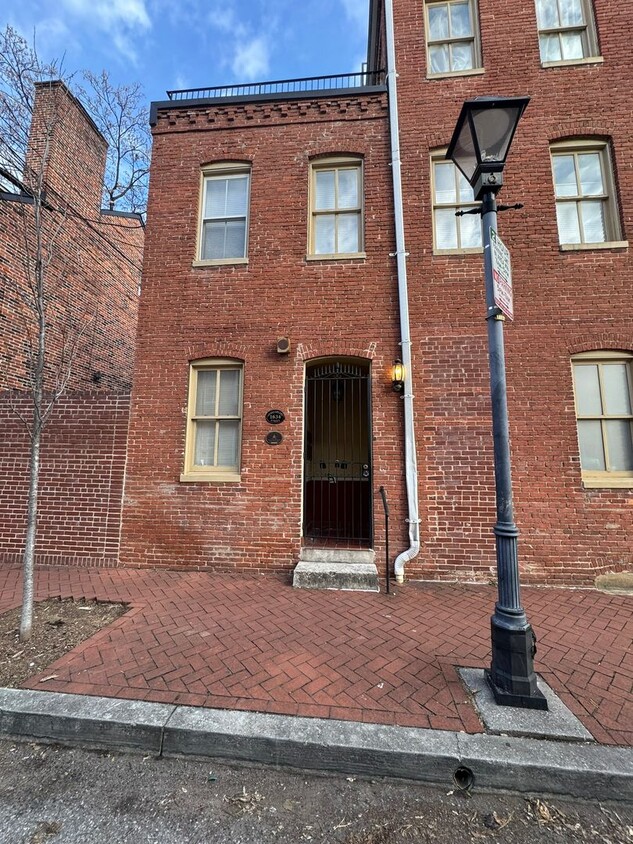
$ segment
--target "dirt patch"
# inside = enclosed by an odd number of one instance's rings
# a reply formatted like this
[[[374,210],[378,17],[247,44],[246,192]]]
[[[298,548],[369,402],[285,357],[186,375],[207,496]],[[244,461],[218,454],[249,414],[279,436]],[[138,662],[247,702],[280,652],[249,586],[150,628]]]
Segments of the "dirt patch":
[[[33,637],[26,643],[19,642],[20,609],[11,610],[0,616],[0,687],[16,688],[30,678],[42,672],[55,661],[122,615],[128,608],[123,604],[53,599],[34,604]]]

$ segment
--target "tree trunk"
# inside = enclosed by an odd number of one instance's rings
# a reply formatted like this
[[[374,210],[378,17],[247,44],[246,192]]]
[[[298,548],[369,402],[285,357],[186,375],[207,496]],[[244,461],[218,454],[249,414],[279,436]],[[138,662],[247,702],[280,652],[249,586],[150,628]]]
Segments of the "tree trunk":
[[[36,542],[37,512],[40,459],[40,451],[42,428],[37,410],[34,416],[34,426],[31,443],[30,458],[29,487],[26,540],[23,556],[23,596],[19,637],[21,642],[25,642],[30,639],[32,631],[34,592],[34,565]]]

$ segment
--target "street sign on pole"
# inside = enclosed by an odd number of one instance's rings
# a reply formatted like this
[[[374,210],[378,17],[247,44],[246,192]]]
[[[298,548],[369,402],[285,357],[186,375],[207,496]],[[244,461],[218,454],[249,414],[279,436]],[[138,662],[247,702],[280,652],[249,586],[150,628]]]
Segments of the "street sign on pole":
[[[495,304],[509,320],[513,320],[513,298],[510,254],[494,229],[490,227],[490,234],[494,298]]]

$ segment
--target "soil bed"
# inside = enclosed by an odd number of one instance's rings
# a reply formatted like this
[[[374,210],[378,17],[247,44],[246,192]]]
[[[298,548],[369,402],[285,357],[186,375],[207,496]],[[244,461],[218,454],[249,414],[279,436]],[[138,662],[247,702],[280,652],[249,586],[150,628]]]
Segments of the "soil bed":
[[[0,687],[16,688],[32,677],[42,672],[49,666],[68,652],[122,615],[128,608],[123,604],[53,599],[34,604],[33,632],[30,641],[23,643],[19,641],[20,609],[15,609],[0,615]]]

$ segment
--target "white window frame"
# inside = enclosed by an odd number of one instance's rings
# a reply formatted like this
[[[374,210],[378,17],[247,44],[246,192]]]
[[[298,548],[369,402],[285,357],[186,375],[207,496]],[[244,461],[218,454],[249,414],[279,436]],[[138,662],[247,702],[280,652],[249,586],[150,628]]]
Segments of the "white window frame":
[[[251,169],[251,165],[246,163],[222,162],[208,165],[202,168],[200,182],[199,211],[196,250],[196,258],[193,263],[194,266],[206,266],[248,263],[248,250],[250,218]],[[245,220],[244,255],[221,258],[204,258],[202,252],[204,244],[204,224],[210,220],[219,218],[205,218],[204,214],[205,208],[206,186],[209,180],[219,180],[244,177],[248,180],[247,187],[246,214],[235,218]]]
[[[427,78],[436,78],[483,73],[478,6],[477,0],[424,0],[425,30],[426,55],[427,63]],[[429,12],[429,6],[448,6],[464,2],[468,3],[472,27],[472,36],[451,37],[433,40],[431,38]],[[473,55],[473,68],[433,72],[431,68],[431,47],[445,44],[449,45],[449,57],[451,54],[451,44],[472,43]]]
[[[580,0],[583,17],[582,25],[562,26],[551,28],[542,28],[539,23],[538,0],[535,0],[537,25],[541,63],[543,67],[562,65],[570,65],[599,60],[601,58],[598,46],[592,0]],[[543,59],[544,54],[541,45],[541,36],[558,36],[560,45],[561,57],[563,52],[561,37],[567,33],[575,33],[580,33],[583,47],[583,56],[579,58],[552,60]],[[559,11],[559,19],[561,18],[560,11],[560,0],[549,0],[549,2],[557,4]]]
[[[230,359],[210,359],[191,361],[189,368],[189,378],[183,473],[180,477],[181,482],[215,481],[224,481],[235,482],[240,481],[241,447],[243,412],[243,393],[244,367],[242,362]],[[217,425],[226,420],[234,420],[239,422],[237,463],[235,467],[212,465],[198,466],[194,465],[196,431],[197,421],[215,421]],[[239,371],[238,415],[224,416],[215,415],[200,417],[196,413],[198,373],[210,370],[220,371],[233,370]],[[219,438],[216,432],[215,443],[217,452]],[[219,395],[220,381],[218,376],[216,389]]]
[[[466,210],[481,207],[481,201],[463,202],[458,200],[458,178],[459,170],[454,164],[446,159],[446,149],[433,151],[430,157],[432,216],[433,240],[433,253],[446,255],[457,254],[482,253],[483,245],[472,247],[461,247],[461,226],[462,216],[456,218],[456,223],[458,246],[446,248],[438,245],[437,238],[436,212],[440,209]],[[456,199],[455,203],[437,203],[436,198],[436,188],[435,165],[440,164],[451,164],[455,175]],[[481,229],[481,216],[476,214],[479,224]]]
[[[550,144],[550,152],[555,205],[570,203],[575,204],[578,216],[581,239],[580,243],[561,241],[559,230],[558,237],[561,250],[566,251],[588,249],[617,248],[628,247],[628,242],[622,239],[613,166],[608,142],[592,139],[570,139],[563,142],[558,142]],[[573,196],[565,197],[556,197],[556,188],[554,162],[556,156],[573,155],[578,191],[580,191],[577,160],[579,155],[596,152],[600,157],[603,188],[604,194],[584,197],[580,192]],[[605,241],[586,241],[583,228],[580,203],[584,200],[595,201],[600,200],[604,205]]]
[[[308,250],[307,260],[325,260],[359,258],[365,258],[364,245],[364,170],[362,158],[349,156],[332,156],[332,157],[316,159],[310,163],[309,188]],[[314,206],[316,197],[316,173],[330,170],[336,171],[347,170],[355,170],[357,174],[359,194],[359,205],[353,209],[348,208],[342,209],[337,208],[316,210]],[[358,252],[347,252],[319,253],[315,252],[316,218],[322,215],[333,215],[337,217],[354,213],[358,217],[359,248]]]
[[[618,419],[629,420],[633,433],[633,413],[609,415],[603,412],[599,415],[579,415],[576,391],[575,368],[585,365],[597,365],[599,369],[599,382],[603,408],[604,407],[602,367],[612,364],[626,365],[627,369],[629,397],[629,403],[633,403],[633,354],[628,352],[600,350],[582,353],[573,356],[571,360],[577,434],[578,438],[578,422],[584,420],[597,420],[601,422],[602,440],[606,470],[588,470],[583,468],[581,462],[581,473],[583,485],[588,488],[633,488],[633,471],[614,471],[609,468],[608,440],[605,431],[605,423],[609,420]],[[579,459],[581,459],[579,442]]]

